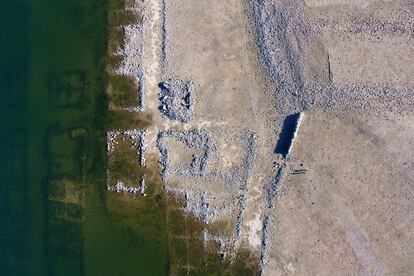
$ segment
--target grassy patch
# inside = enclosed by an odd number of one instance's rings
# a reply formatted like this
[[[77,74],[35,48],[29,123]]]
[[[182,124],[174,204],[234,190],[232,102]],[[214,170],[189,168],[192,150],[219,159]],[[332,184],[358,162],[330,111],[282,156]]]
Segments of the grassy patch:
[[[110,54],[108,53],[106,60],[107,67],[106,70],[108,74],[113,74],[121,65],[123,61],[124,57],[119,55],[117,55],[110,53]]]
[[[109,9],[112,10],[121,9],[132,8],[137,4],[134,2],[139,2],[143,3],[145,1],[143,0],[136,1],[134,0],[109,0],[108,3]]]
[[[119,75],[113,75],[108,78],[108,93],[110,104],[110,106],[117,107],[125,108],[127,107],[136,106],[139,101],[138,96],[139,98],[138,91],[138,84],[135,78],[131,76]]]
[[[112,28],[108,35],[108,53],[111,54],[115,52],[119,49],[122,48],[125,42],[125,32],[124,28]]]
[[[115,140],[117,144],[114,149],[111,153],[109,157],[108,172],[108,179],[109,185],[115,185],[117,181],[121,181],[127,186],[138,186],[140,182],[143,175],[143,169],[141,166],[139,161],[140,157],[138,153],[138,149],[136,145],[133,145],[133,141],[124,137],[123,135],[118,135]]]
[[[107,116],[107,123],[108,129],[118,129],[122,130],[133,129],[144,129],[151,125],[152,121],[152,115],[149,113],[139,113],[123,111],[108,111]]]
[[[114,10],[109,13],[109,23],[111,27],[116,27],[133,24],[137,24],[140,23],[143,17],[142,15],[143,14],[136,11],[119,9],[120,10]]]
[[[234,224],[231,220],[231,218],[227,219],[229,220],[219,220],[209,225],[209,229],[212,234],[223,235],[231,235],[233,232],[234,228]]]
[[[259,275],[258,258],[246,250],[238,251],[233,259],[227,258],[222,260],[218,254],[219,246],[216,242],[210,240],[205,247],[202,233],[207,226],[194,217],[182,211],[183,203],[182,199],[164,193],[160,176],[160,168],[154,157],[147,161],[148,169],[144,171],[147,181],[146,197],[123,193],[107,193],[107,207],[109,212],[118,223],[122,223],[127,229],[132,229],[137,236],[146,237],[156,243],[155,247],[167,248],[168,260],[165,270],[165,275]]]

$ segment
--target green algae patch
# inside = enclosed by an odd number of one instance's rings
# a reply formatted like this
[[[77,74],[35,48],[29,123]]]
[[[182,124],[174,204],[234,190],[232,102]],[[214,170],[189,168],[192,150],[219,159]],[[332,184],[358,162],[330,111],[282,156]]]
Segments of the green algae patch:
[[[107,130],[116,129],[121,129],[125,130],[130,129],[144,129],[152,124],[152,113],[137,113],[125,111],[108,111],[107,116]]]
[[[137,143],[121,134],[115,138],[113,142],[116,143],[116,147],[114,149],[110,154],[108,160],[108,185],[114,186],[120,180],[124,185],[133,187],[140,183],[143,176],[144,169],[140,163],[140,151],[137,149]]]
[[[125,57],[124,55],[118,52],[124,50],[126,37],[126,30],[128,26],[142,24],[144,17],[142,11],[135,7],[134,3],[130,3],[118,1],[109,1],[109,6],[107,22],[108,35],[106,59],[106,71],[108,103],[110,110],[120,110],[140,108],[140,104],[142,100],[140,97],[141,85],[136,77],[128,75],[122,75],[117,73],[117,71],[123,64]]]
[[[124,46],[125,38],[125,32],[124,28],[112,28],[110,32],[108,38],[108,53],[113,53]]]
[[[67,203],[82,204],[82,191],[79,186],[79,184],[68,179],[63,178],[65,179],[59,180],[50,181],[49,185],[49,189],[48,200],[58,202]]]
[[[109,10],[114,10],[123,9],[134,8],[135,4],[140,2],[142,3],[146,0],[108,0],[108,6]]]
[[[142,13],[138,12],[135,10],[127,9],[129,10],[122,9],[118,9],[116,10],[112,10],[109,14],[109,22],[110,26],[115,27],[120,27],[131,24],[136,24],[140,22],[143,18],[143,17]]]
[[[170,275],[259,275],[259,270],[258,259],[247,251],[243,251],[235,253],[235,257],[219,255],[220,247],[218,243],[214,241],[203,241],[203,231],[207,229],[200,221],[189,214],[185,214],[182,210],[173,208],[173,205],[169,205],[167,214],[168,220],[169,262],[169,271]]]
[[[118,69],[121,65],[123,61],[123,56],[119,55],[118,55],[111,53],[112,54],[108,54],[107,58],[106,56],[107,72],[113,72]]]
[[[108,88],[107,90],[109,98],[109,109],[126,108],[136,106],[140,101],[138,92],[140,88],[135,77],[123,75],[110,75],[108,78]]]

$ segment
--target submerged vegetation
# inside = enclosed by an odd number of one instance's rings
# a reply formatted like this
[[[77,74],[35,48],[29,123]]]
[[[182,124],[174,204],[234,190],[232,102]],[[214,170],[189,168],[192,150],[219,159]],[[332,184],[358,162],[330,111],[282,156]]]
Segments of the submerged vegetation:
[[[132,24],[137,24],[143,20],[143,15],[134,8],[134,1],[120,1],[110,0],[107,15],[108,33],[106,65],[107,81],[107,91],[110,110],[118,110],[137,106],[140,101],[139,96],[139,89],[141,89],[135,77],[126,75],[121,75],[116,73],[122,64],[124,57],[120,52],[124,47],[126,38],[125,27]]]
[[[130,129],[144,129],[151,125],[152,119],[152,113],[139,113],[124,111],[107,111],[106,120],[107,118],[106,124],[107,122],[107,129],[119,129],[123,130]]]
[[[215,241],[204,242],[202,233],[208,227],[191,215],[183,212],[184,199],[163,193],[159,167],[155,158],[151,158],[148,165],[148,169],[144,172],[147,181],[146,196],[124,193],[106,193],[106,204],[108,212],[113,219],[139,236],[148,238],[158,250],[167,256],[164,268],[165,275],[255,275],[259,274],[257,258],[247,251],[240,251],[233,257],[223,258],[218,255],[219,245]]]
[[[202,231],[206,226],[181,211],[182,201],[164,194],[157,157],[147,156],[147,168],[140,167],[136,151],[131,151],[132,145],[121,141],[115,155],[108,158],[106,150],[106,132],[110,130],[145,129],[152,125],[152,114],[127,112],[123,110],[107,110],[111,102],[120,107],[132,105],[137,99],[138,84],[130,79],[116,76],[115,71],[122,62],[122,56],[114,54],[114,50],[124,45],[125,33],[120,25],[143,18],[124,9],[138,1],[130,0],[92,0],[44,1],[28,1],[29,5],[14,4],[0,11],[2,18],[0,23],[6,39],[16,40],[0,52],[6,53],[0,85],[7,95],[2,106],[6,111],[2,123],[4,131],[3,159],[7,164],[2,172],[5,183],[2,187],[2,218],[6,225],[2,230],[0,275],[142,275],[219,274],[252,275],[254,268],[248,256],[242,254],[232,262],[220,259],[214,244],[205,245],[202,239]],[[130,185],[144,174],[146,181],[145,195],[118,193],[107,190],[107,169],[113,172],[112,179],[121,179]]]
[[[137,146],[130,139],[126,139],[120,135],[114,139],[117,144],[116,149],[109,154],[108,167],[108,183],[106,184],[113,186],[119,181],[123,183],[128,186],[133,187],[140,183],[143,175],[143,169],[140,164],[139,160],[140,160],[139,154],[137,151]]]
[[[135,145],[128,140],[118,139],[112,156],[106,154],[106,132],[112,130],[147,129],[152,123],[152,113],[135,113],[117,109],[109,110],[111,104],[124,107],[137,99],[138,84],[132,78],[115,75],[117,65],[122,63],[122,57],[114,54],[113,49],[122,45],[125,33],[119,30],[119,26],[140,19],[128,11],[124,14],[122,10],[133,2],[109,0],[108,9],[101,8],[93,21],[80,26],[82,32],[92,33],[93,26],[106,29],[106,36],[102,37],[100,28],[94,36],[90,35],[84,45],[85,56],[100,56],[99,59],[89,60],[82,64],[75,62],[66,70],[49,78],[52,109],[57,118],[50,124],[44,141],[47,159],[46,186],[46,241],[49,257],[47,261],[48,271],[51,275],[161,275],[256,275],[258,266],[257,258],[248,252],[239,252],[228,258],[218,255],[218,243],[203,241],[203,231],[208,227],[182,210],[183,199],[164,193],[157,156],[147,156],[145,168],[140,164]],[[127,185],[134,185],[145,176],[145,195],[110,191],[106,189],[109,180],[111,185],[120,179]],[[222,231],[228,231],[229,226],[224,223],[216,227]],[[95,23],[106,17],[106,27]],[[83,20],[88,20],[86,11],[93,6],[85,8]]]
[[[142,16],[142,15],[133,10],[131,10],[122,8],[120,9],[113,9],[113,10],[109,12],[109,24],[114,27],[120,27],[131,24],[136,24],[136,23],[141,21],[143,17]]]
[[[107,92],[108,90],[110,108],[114,110],[114,109],[119,108],[127,108],[136,105],[139,101],[138,97],[139,97],[138,89],[140,89],[137,82],[135,78],[131,76],[119,75],[110,75],[108,78],[108,87]]]

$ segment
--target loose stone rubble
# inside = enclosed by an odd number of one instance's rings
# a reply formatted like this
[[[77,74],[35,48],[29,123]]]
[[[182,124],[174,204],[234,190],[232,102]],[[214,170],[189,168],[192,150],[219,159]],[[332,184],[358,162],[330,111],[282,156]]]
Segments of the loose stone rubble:
[[[412,56],[403,54],[412,50],[413,21],[411,1],[398,0],[401,10],[391,8],[389,12],[375,8],[388,4],[393,7],[393,1],[289,0],[272,0],[246,1],[244,8],[239,2],[211,0],[208,4],[193,0],[183,1],[151,0],[146,2],[146,15],[140,24],[125,27],[127,37],[125,47],[117,52],[126,58],[117,73],[136,77],[142,88],[139,92],[140,103],[127,111],[136,112],[149,111],[153,113],[153,125],[149,127],[145,141],[141,136],[141,165],[145,166],[146,149],[158,157],[162,169],[161,176],[166,193],[185,198],[183,211],[191,214],[208,226],[223,220],[231,223],[231,231],[215,234],[206,229],[203,234],[205,242],[213,240],[220,244],[220,255],[225,256],[242,245],[260,255],[261,270],[271,274],[267,269],[275,261],[270,252],[277,222],[277,204],[286,180],[292,175],[303,177],[308,172],[306,168],[294,169],[296,160],[291,158],[300,137],[299,129],[305,114],[323,113],[336,118],[345,118],[355,114],[368,114],[376,117],[386,113],[400,116],[414,113],[414,83],[411,79]],[[275,149],[277,139],[283,131],[283,121],[293,114],[299,114],[288,138],[286,151],[279,152]],[[378,64],[390,64],[397,68],[397,61],[407,61],[401,69],[400,79],[388,74],[378,76],[372,72]],[[112,191],[144,192],[146,179],[142,179],[142,185],[133,188],[125,187],[122,182],[108,188]],[[372,65],[350,61],[349,57],[358,56],[360,51],[371,57]],[[111,137],[125,133],[117,131],[108,133],[108,155],[116,145]],[[257,244],[246,242],[246,236],[259,236]],[[357,63],[353,68],[343,66],[344,62]],[[252,226],[257,220],[259,232]],[[289,267],[283,267],[284,271],[292,272]],[[398,43],[403,37],[407,42]],[[394,50],[389,56],[388,49]],[[386,13],[382,17],[377,12]]]
[[[174,193],[185,195],[186,201],[185,211],[190,212],[206,224],[210,224],[221,219],[230,217],[234,225],[233,231],[228,237],[223,236],[221,241],[227,240],[223,247],[231,248],[228,243],[235,243],[240,232],[240,226],[245,205],[245,195],[250,174],[252,170],[255,151],[255,135],[248,131],[211,133],[204,131],[191,130],[187,132],[179,131],[165,131],[159,133],[157,143],[161,156],[160,162],[163,168],[162,173],[162,178],[165,185],[165,190]],[[221,162],[222,157],[218,149],[220,142],[225,139],[239,145],[242,155],[238,163],[232,163],[226,168],[222,166],[214,166],[214,163]],[[175,142],[183,143],[192,153],[187,163],[177,162],[178,166],[173,165],[172,155],[179,155],[184,153],[171,146]],[[220,195],[213,193],[218,189],[222,191]],[[175,187],[174,182],[180,182],[179,187]]]
[[[160,104],[159,109],[161,113],[169,119],[179,121],[185,123],[189,122],[191,120],[191,116],[195,99],[195,84],[191,81],[183,81],[176,79],[170,79],[160,83],[160,99],[159,97]]]

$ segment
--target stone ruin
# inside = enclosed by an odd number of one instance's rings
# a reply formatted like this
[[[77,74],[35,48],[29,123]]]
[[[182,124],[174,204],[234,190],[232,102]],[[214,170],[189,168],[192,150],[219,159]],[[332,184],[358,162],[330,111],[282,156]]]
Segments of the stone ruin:
[[[172,120],[181,122],[185,123],[190,122],[195,98],[195,84],[191,81],[184,81],[176,79],[169,79],[159,84],[160,89],[161,89],[160,93],[159,102],[160,102],[159,109],[162,114],[169,119]]]
[[[192,214],[206,224],[213,224],[218,221],[229,221],[232,226],[232,231],[219,236],[208,233],[203,234],[207,240],[217,240],[220,244],[222,253],[227,253],[226,248],[232,248],[239,236],[246,199],[245,195],[253,164],[255,150],[255,134],[248,131],[225,131],[211,132],[196,130],[188,131],[163,131],[158,134],[157,146],[161,153],[162,177],[165,189],[169,193],[175,194],[185,197],[184,211]]]
[[[108,163],[112,157],[112,155],[117,148],[120,140],[123,141],[127,141],[131,143],[131,150],[136,156],[139,166],[145,167],[145,142],[144,138],[145,136],[145,132],[141,130],[135,130],[115,131],[109,131],[107,134],[107,145]],[[139,193],[144,194],[145,190],[145,177],[146,176],[142,175],[135,185],[129,185],[125,183],[119,179],[114,180],[112,176],[113,176],[113,172],[108,168],[107,173],[107,189],[110,191],[132,193],[134,194]],[[110,179],[116,181],[116,183],[111,183]]]

